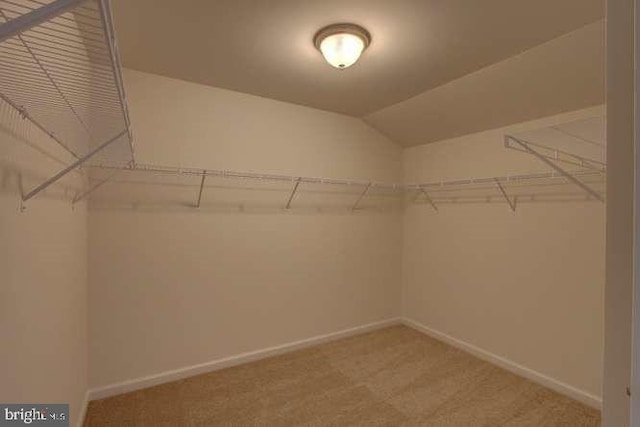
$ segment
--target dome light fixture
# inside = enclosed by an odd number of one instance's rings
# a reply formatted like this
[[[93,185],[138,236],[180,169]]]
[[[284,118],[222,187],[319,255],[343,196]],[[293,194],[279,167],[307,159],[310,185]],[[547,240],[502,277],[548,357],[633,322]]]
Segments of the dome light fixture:
[[[344,69],[354,64],[358,60],[362,53],[369,45],[371,41],[371,36],[367,30],[355,24],[347,23],[340,23],[327,26],[319,30],[314,37],[314,43],[316,47],[322,54],[327,62],[334,67],[340,69]]]

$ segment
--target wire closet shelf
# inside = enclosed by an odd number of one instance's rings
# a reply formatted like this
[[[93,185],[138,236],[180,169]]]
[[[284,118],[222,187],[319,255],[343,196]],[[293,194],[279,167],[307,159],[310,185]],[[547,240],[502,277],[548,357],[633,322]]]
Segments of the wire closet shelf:
[[[99,164],[105,162],[121,165],[134,165],[134,149],[109,1],[102,0],[0,0],[0,98],[19,112],[21,117],[28,120],[66,150],[74,160],[71,164],[49,179],[22,195],[22,201],[29,200],[68,173],[84,164]]]
[[[184,186],[194,188],[187,197],[193,200],[188,205],[200,209],[205,194],[213,189],[230,188],[233,184],[223,184],[224,180],[235,182],[242,181],[279,185],[278,190],[282,192],[281,207],[286,210],[299,206],[300,195],[311,186],[322,187],[342,187],[341,194],[348,197],[344,207],[354,211],[365,208],[372,199],[380,200],[398,198],[405,199],[407,203],[428,203],[436,212],[440,204],[491,203],[505,203],[513,212],[520,202],[604,201],[604,171],[585,168],[581,170],[567,171],[563,169],[535,173],[406,184],[283,175],[264,174],[223,170],[179,168],[137,164],[129,167],[121,167],[102,165],[92,168],[96,173],[93,186],[75,198],[74,203],[86,198],[107,182],[137,184],[176,185],[175,177],[190,178]],[[137,174],[151,177],[151,181],[133,178]],[[265,187],[261,189],[273,191],[274,187]]]
[[[199,187],[193,191],[194,200],[190,205],[197,208],[201,207],[206,192],[213,188],[221,191],[222,189],[251,192],[264,191],[282,195],[278,199],[282,208],[286,210],[296,206],[305,205],[313,195],[333,196],[333,203],[337,199],[342,201],[343,207],[354,211],[363,207],[369,199],[398,198],[402,196],[404,189],[403,184],[356,180],[260,173],[212,169],[179,168],[164,166],[138,164],[127,167],[100,165],[92,168],[94,185],[73,200],[77,202],[88,197],[101,186],[109,182],[145,185],[159,185],[189,187]],[[137,178],[141,173],[145,178]],[[175,180],[182,177],[185,180]],[[220,194],[215,195],[220,198]]]
[[[491,177],[430,182],[421,184],[409,184],[405,186],[407,193],[413,191],[414,195],[411,199],[413,203],[428,203],[436,212],[441,204],[505,203],[514,212],[519,203],[548,202],[604,201],[604,177],[601,172],[586,170],[560,173],[556,171]],[[576,186],[570,179],[578,180],[588,191]]]
[[[102,165],[91,170],[94,186],[75,198],[76,202],[85,198],[109,181],[139,187],[162,186],[166,188],[182,188],[174,194],[181,200],[181,205],[200,208],[204,198],[205,203],[229,204],[229,191],[245,191],[252,194],[249,201],[256,202],[264,198],[264,193],[276,194],[275,204],[286,210],[293,208],[308,208],[313,195],[326,197],[319,202],[325,207],[331,206],[337,195],[342,207],[352,211],[364,209],[383,209],[399,205],[427,204],[437,212],[442,204],[499,203],[509,207],[513,212],[521,203],[544,202],[564,202],[605,201],[606,163],[604,157],[604,117],[596,116],[512,135],[504,135],[503,147],[508,150],[522,153],[512,159],[523,167],[537,167],[539,171],[498,176],[443,180],[404,184],[342,179],[268,174],[221,170],[166,167],[140,164],[127,167]],[[234,205],[244,209],[246,199],[239,201],[236,197]],[[503,161],[512,158],[504,153]],[[136,201],[133,205],[142,206]]]
[[[548,171],[500,176],[442,181],[406,185],[406,190],[413,191],[412,202],[422,204],[429,204],[436,212],[440,204],[493,203],[506,203],[513,212],[519,203],[540,202],[605,201],[606,173],[604,130],[604,117],[598,115],[590,118],[574,120],[513,135],[504,135],[504,147],[510,150],[525,153]]]

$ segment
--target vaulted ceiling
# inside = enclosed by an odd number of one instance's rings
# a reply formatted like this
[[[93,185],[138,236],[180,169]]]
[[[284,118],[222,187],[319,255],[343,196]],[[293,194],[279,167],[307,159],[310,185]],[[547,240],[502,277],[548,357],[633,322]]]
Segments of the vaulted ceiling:
[[[500,62],[488,66],[411,98],[368,115],[363,119],[402,146],[413,146],[455,137],[597,105],[604,103],[604,26],[601,20]]]
[[[401,145],[415,145],[539,116],[603,102],[602,62],[603,56],[601,21],[603,14],[603,0],[281,0],[267,1],[245,0],[192,0],[180,3],[170,0],[120,0],[113,3],[120,52],[125,67],[363,118]],[[335,22],[354,22],[367,28],[372,34],[372,44],[355,66],[341,72],[327,65],[313,45],[313,36],[320,27]]]

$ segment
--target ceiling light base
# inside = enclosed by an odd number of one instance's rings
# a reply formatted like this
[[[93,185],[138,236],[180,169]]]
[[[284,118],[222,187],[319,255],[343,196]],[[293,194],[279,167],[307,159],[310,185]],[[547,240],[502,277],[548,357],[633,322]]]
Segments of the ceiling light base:
[[[319,30],[314,37],[314,45],[323,55],[329,64],[338,69],[344,69],[354,64],[359,58],[362,53],[371,43],[371,36],[369,32],[361,26],[350,23],[340,23],[327,26]]]

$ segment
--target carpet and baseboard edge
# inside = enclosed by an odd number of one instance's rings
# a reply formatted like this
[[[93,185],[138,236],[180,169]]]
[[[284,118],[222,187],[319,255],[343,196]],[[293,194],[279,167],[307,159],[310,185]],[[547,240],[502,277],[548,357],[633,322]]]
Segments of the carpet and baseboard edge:
[[[84,399],[81,403],[81,405],[76,425],[77,427],[81,427],[84,425],[84,421],[86,417],[87,412],[90,399],[90,392],[91,391],[87,390],[84,395]]]
[[[599,397],[514,362],[471,344],[426,326],[411,319],[398,317],[359,326],[263,349],[244,353],[228,357],[125,381],[89,390],[82,412],[82,421],[88,401],[100,399],[153,386],[258,360],[283,354],[297,350],[399,324],[403,324],[426,335],[460,349],[472,355],[585,404],[586,405],[600,410],[602,406],[602,401]]]
[[[259,350],[244,353],[203,363],[167,371],[92,389],[89,392],[89,400],[101,399],[165,383],[246,363],[278,355],[332,341],[372,331],[386,327],[401,324],[401,318],[397,317],[370,323],[363,325],[288,343]]]
[[[471,344],[424,325],[406,317],[401,319],[402,324],[412,328],[429,336],[466,352],[472,355],[543,386],[580,402],[590,407],[601,410],[602,406],[602,401],[600,397],[596,396],[524,366]]]

